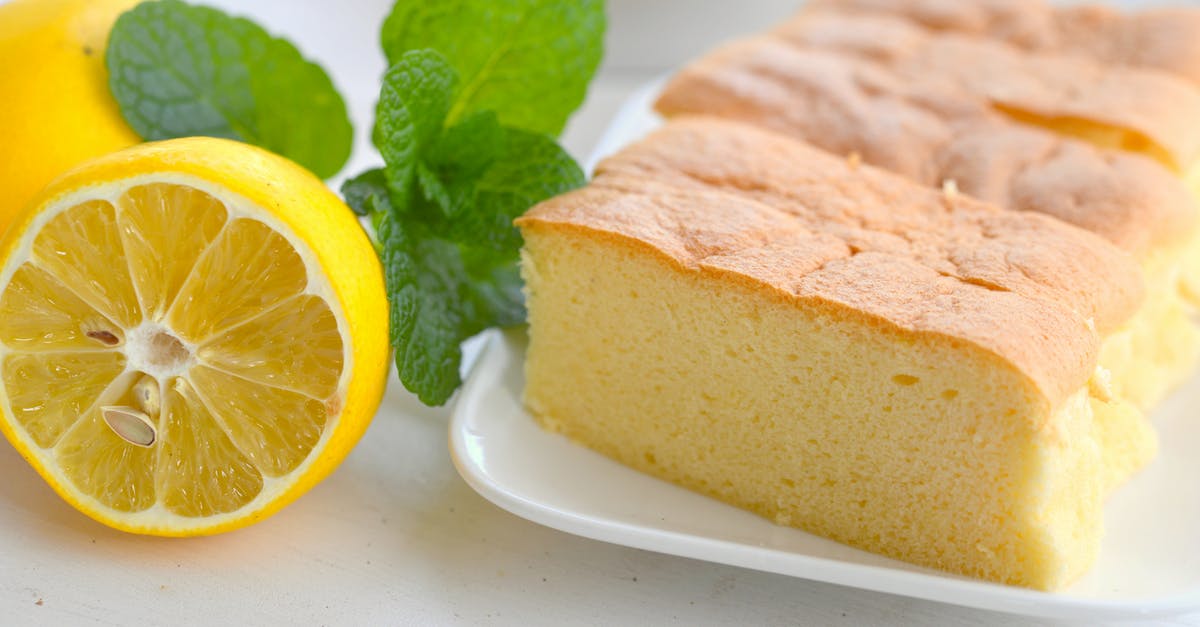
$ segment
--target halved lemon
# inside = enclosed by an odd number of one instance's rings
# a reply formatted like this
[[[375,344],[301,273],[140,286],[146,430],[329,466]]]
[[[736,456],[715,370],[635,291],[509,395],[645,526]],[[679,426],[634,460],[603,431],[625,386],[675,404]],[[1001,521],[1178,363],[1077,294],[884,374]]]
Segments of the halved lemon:
[[[266,517],[313,486],[337,466],[366,429],[379,404],[388,370],[387,304],[381,268],[374,249],[349,209],[314,176],[284,158],[244,144],[221,139],[191,138],[142,145],[81,165],[45,189],[0,243],[4,264],[0,275],[0,429],[64,500],[98,521],[126,531],[159,535],[198,535],[235,529]]]

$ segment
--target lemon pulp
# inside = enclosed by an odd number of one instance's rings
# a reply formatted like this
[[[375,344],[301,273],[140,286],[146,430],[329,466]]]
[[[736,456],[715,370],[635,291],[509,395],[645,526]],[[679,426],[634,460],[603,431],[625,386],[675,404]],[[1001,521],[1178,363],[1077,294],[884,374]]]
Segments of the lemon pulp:
[[[274,497],[309,458],[340,413],[350,359],[327,280],[304,259],[304,247],[286,237],[287,230],[246,200],[181,175],[171,182],[128,180],[67,196],[37,218],[0,281],[0,379],[7,395],[10,418],[33,444],[32,451],[79,495],[137,525],[162,525],[184,518],[219,517]],[[133,437],[117,418],[127,415],[144,416],[146,426]]]

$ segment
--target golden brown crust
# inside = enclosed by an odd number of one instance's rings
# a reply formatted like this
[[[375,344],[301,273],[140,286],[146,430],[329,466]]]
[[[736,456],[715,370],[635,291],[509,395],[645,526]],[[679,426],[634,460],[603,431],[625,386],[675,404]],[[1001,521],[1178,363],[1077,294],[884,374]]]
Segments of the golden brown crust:
[[[863,12],[891,15],[904,18],[929,29],[955,32],[1003,40],[1022,47],[1037,49],[1053,48],[1058,42],[1053,9],[1043,0],[811,0],[804,6],[811,11]]]
[[[1129,14],[1123,14],[1109,7],[1092,5],[1055,9],[1055,19],[1060,39],[1057,50],[1068,53],[1085,54],[1104,62],[1158,69],[1184,78],[1194,83],[1200,83],[1200,9],[1178,7],[1160,8]]]
[[[1191,165],[1200,155],[1200,125],[1195,118],[1200,109],[1200,87],[1184,79],[1159,71],[1105,64],[1083,56],[1025,51],[997,40],[959,34],[934,32],[890,15],[805,12],[770,33],[798,47],[817,47],[845,54],[867,56],[904,82],[934,83],[962,97],[1043,120],[1080,120],[1116,129],[1125,129],[1140,140],[1147,141],[1179,170]]]
[[[1083,142],[1063,138],[1041,130],[1002,122],[980,123],[956,125],[954,139],[943,146],[937,155],[940,179],[953,181],[960,190],[998,206],[1046,214],[1096,233],[1139,258],[1148,261],[1156,252],[1178,250],[1194,242],[1198,215],[1194,197],[1175,175],[1148,158],[1113,150],[1099,150]]]
[[[985,117],[989,110],[972,101],[937,91],[934,86],[915,90],[892,74],[867,61],[820,50],[800,49],[772,37],[757,37],[729,44],[685,68],[667,84],[656,105],[663,114],[709,114],[752,122],[804,140],[839,155],[859,152],[865,161],[927,183],[940,183],[935,157],[941,145],[954,136],[945,119]]]
[[[1128,257],[1099,238],[1041,215],[1001,211],[965,196],[952,197],[867,166],[857,166],[787,138],[728,121],[696,118],[674,121],[645,140],[604,161],[589,188],[538,205],[517,222],[523,228],[554,226],[617,236],[655,250],[686,268],[761,286],[794,301],[864,314],[909,331],[938,334],[974,344],[1001,357],[1027,376],[1055,405],[1080,388],[1093,373],[1101,334],[1120,326],[1135,310],[1141,298],[1140,274]]]
[[[1200,9],[1179,7],[1157,8],[1127,14],[1103,5],[1084,5],[1057,7],[1044,0],[817,0],[808,4],[810,10],[884,13],[904,18],[929,29],[954,32],[995,39],[1029,50],[1086,56],[1101,62],[1162,70],[1200,84]]]
[[[960,191],[1009,208],[1046,213],[1090,230],[1143,258],[1160,248],[1175,248],[1190,240],[1198,213],[1192,197],[1173,173],[1143,156],[1100,148],[1037,128],[1016,123],[992,111],[985,102],[930,75],[904,77],[873,59],[888,56],[889,36],[868,29],[832,31],[845,46],[874,52],[851,54],[792,45],[772,36],[751,38],[728,45],[682,71],[667,85],[656,107],[665,114],[710,114],[750,122],[809,142],[839,155],[858,153],[864,160],[931,186],[953,179]]]

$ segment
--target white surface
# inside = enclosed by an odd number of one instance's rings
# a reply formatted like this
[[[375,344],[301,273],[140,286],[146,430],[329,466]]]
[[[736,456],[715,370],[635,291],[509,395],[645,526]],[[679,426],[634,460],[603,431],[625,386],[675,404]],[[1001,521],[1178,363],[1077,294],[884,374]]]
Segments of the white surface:
[[[625,624],[983,625],[1092,624],[1080,622],[1042,622],[652,553],[579,538],[534,524],[495,507],[471,490],[456,474],[447,451],[448,409],[424,409],[393,380],[380,412],[361,444],[334,475],[282,513],[252,528],[213,538],[166,540],[123,535],[91,522],[60,501],[5,443],[0,448],[0,625],[252,624],[256,625]],[[621,101],[636,87],[715,38],[755,28],[791,11],[791,0],[744,0],[736,3],[671,0],[612,0],[610,63],[563,140],[576,155],[587,155]],[[377,29],[390,0],[297,1],[275,0],[210,2],[259,20],[272,31],[291,37],[307,54],[322,61],[348,99],[360,139],[348,173],[378,162],[366,138],[383,63],[377,50]],[[1200,625],[1200,615],[1166,624]],[[643,37],[656,38],[651,55]]]
[[[854,549],[794,529],[777,526],[763,518],[639,473],[538,427],[521,405],[526,338],[521,330],[492,336],[460,397],[451,424],[451,452],[457,468],[470,485],[497,505],[535,522],[594,539],[732,565],[960,605],[1059,618],[1106,620],[1179,615],[1200,610],[1200,481],[1200,459],[1194,455],[1194,443],[1200,440],[1200,426],[1190,409],[1200,402],[1200,376],[1159,410],[1154,419],[1165,439],[1157,461],[1111,499],[1105,513],[1108,530],[1097,566],[1080,581],[1056,595],[980,582],[910,565]]]

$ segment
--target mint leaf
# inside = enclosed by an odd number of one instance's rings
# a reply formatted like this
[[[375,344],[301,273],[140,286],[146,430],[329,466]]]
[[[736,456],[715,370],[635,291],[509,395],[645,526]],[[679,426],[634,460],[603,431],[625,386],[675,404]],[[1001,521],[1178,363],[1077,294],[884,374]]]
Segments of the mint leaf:
[[[523,283],[518,266],[515,262],[495,264],[480,261],[488,256],[473,256],[474,249],[466,249],[464,253],[464,262],[474,281],[472,294],[477,310],[484,313],[484,322],[474,334],[492,327],[509,327],[524,324],[526,320],[526,311],[524,302]]]
[[[409,50],[431,48],[441,53],[458,73],[463,86],[457,94],[448,118],[451,125],[478,111],[493,111],[504,125],[558,136],[571,113],[583,102],[588,85],[602,58],[605,21],[602,0],[423,0],[398,0],[382,28],[382,43],[389,62],[395,63]]]
[[[201,135],[231,138],[258,145],[295,160],[325,179],[337,173],[348,159],[352,144],[352,129],[343,100],[321,67],[305,59],[289,41],[274,37],[247,19],[231,17],[213,8],[189,5],[175,0],[144,2],[119,17],[111,32],[106,55],[110,88],[127,123],[147,141]]]
[[[495,113],[490,111],[484,111],[473,114],[445,131],[427,155],[428,160],[442,175],[462,180],[477,180],[493,162],[503,148],[504,140],[504,132]]]
[[[498,157],[505,146],[505,133],[492,112],[480,112],[469,117],[450,129],[446,130],[428,152],[423,163],[418,169],[418,180],[423,196],[440,208],[447,217],[453,218],[464,212],[474,200],[475,193],[474,186]]]
[[[362,173],[355,177],[346,180],[341,187],[341,192],[346,203],[357,216],[367,216],[377,212],[390,212],[389,193],[385,174],[382,168],[376,168]]]
[[[522,323],[525,313],[517,262],[521,238],[511,221],[535,203],[583,184],[584,175],[568,154],[548,136],[502,126],[492,111],[472,113],[447,129],[449,109],[459,85],[455,71],[436,51],[406,51],[386,73],[377,112],[376,139],[385,161],[385,168],[367,171],[343,185],[343,195],[356,212],[369,214],[376,228],[389,295],[391,338],[401,382],[427,404],[444,404],[460,384],[460,343],[487,328]]]
[[[468,197],[453,216],[439,207],[441,197],[424,193],[410,197],[409,209],[391,211],[376,221],[382,249],[391,313],[392,338],[400,380],[426,404],[444,404],[459,386],[460,344],[477,333],[494,326],[511,326],[524,322],[525,312],[517,262],[521,238],[512,221],[535,203],[584,184],[585,177],[576,163],[550,137],[503,127],[496,157],[474,182],[455,181],[455,175],[475,178],[476,155],[471,152],[443,153],[442,157],[459,154],[464,161],[439,173],[452,178],[442,179],[422,161],[420,178],[431,177],[431,182],[419,186],[437,185],[444,189],[464,190]],[[447,133],[446,142],[454,143],[460,140]],[[359,194],[358,183],[351,191]]]
[[[404,53],[386,72],[377,111],[375,140],[384,158],[387,182],[396,198],[407,199],[413,191],[421,155],[439,135],[451,105],[451,100],[457,86],[457,77],[454,71],[440,54],[431,50],[417,50]]]
[[[442,172],[458,179],[477,180],[496,159],[504,144],[504,132],[495,113],[487,111],[472,114],[472,115],[444,132],[428,155],[428,160]]]
[[[389,297],[390,331],[399,377],[407,389],[417,394],[419,399],[427,405],[442,405],[461,383],[458,368],[461,361],[460,344],[475,325],[469,323],[473,313],[457,304],[464,287],[458,277],[465,273],[454,245],[432,238],[422,240],[414,226],[397,224],[398,216],[390,214],[381,217],[379,235],[383,250],[382,258]]]
[[[585,184],[583,171],[553,139],[582,100],[601,57],[604,18],[601,0],[447,0],[435,3],[399,0],[384,26],[383,41],[390,63],[377,112],[374,136],[386,165],[350,180],[342,190],[354,210],[368,213],[376,226],[389,294],[391,333],[400,380],[426,404],[446,403],[460,384],[461,342],[488,328],[523,323],[525,312],[518,261],[521,238],[512,221],[540,201]]]
[[[382,217],[379,229],[389,300],[391,340],[395,347],[398,373],[402,383],[426,405],[442,405],[460,385],[461,342],[491,326],[517,324],[524,320],[519,277],[512,263],[494,264],[495,259],[468,246],[439,237],[421,223],[405,222],[394,213]]]
[[[455,240],[466,241],[506,254],[514,261],[522,241],[513,221],[538,202],[582,186],[587,180],[581,169],[564,149],[547,136],[505,127],[502,151],[492,166],[484,174],[476,185],[472,211],[464,213],[445,226],[447,231]]]

